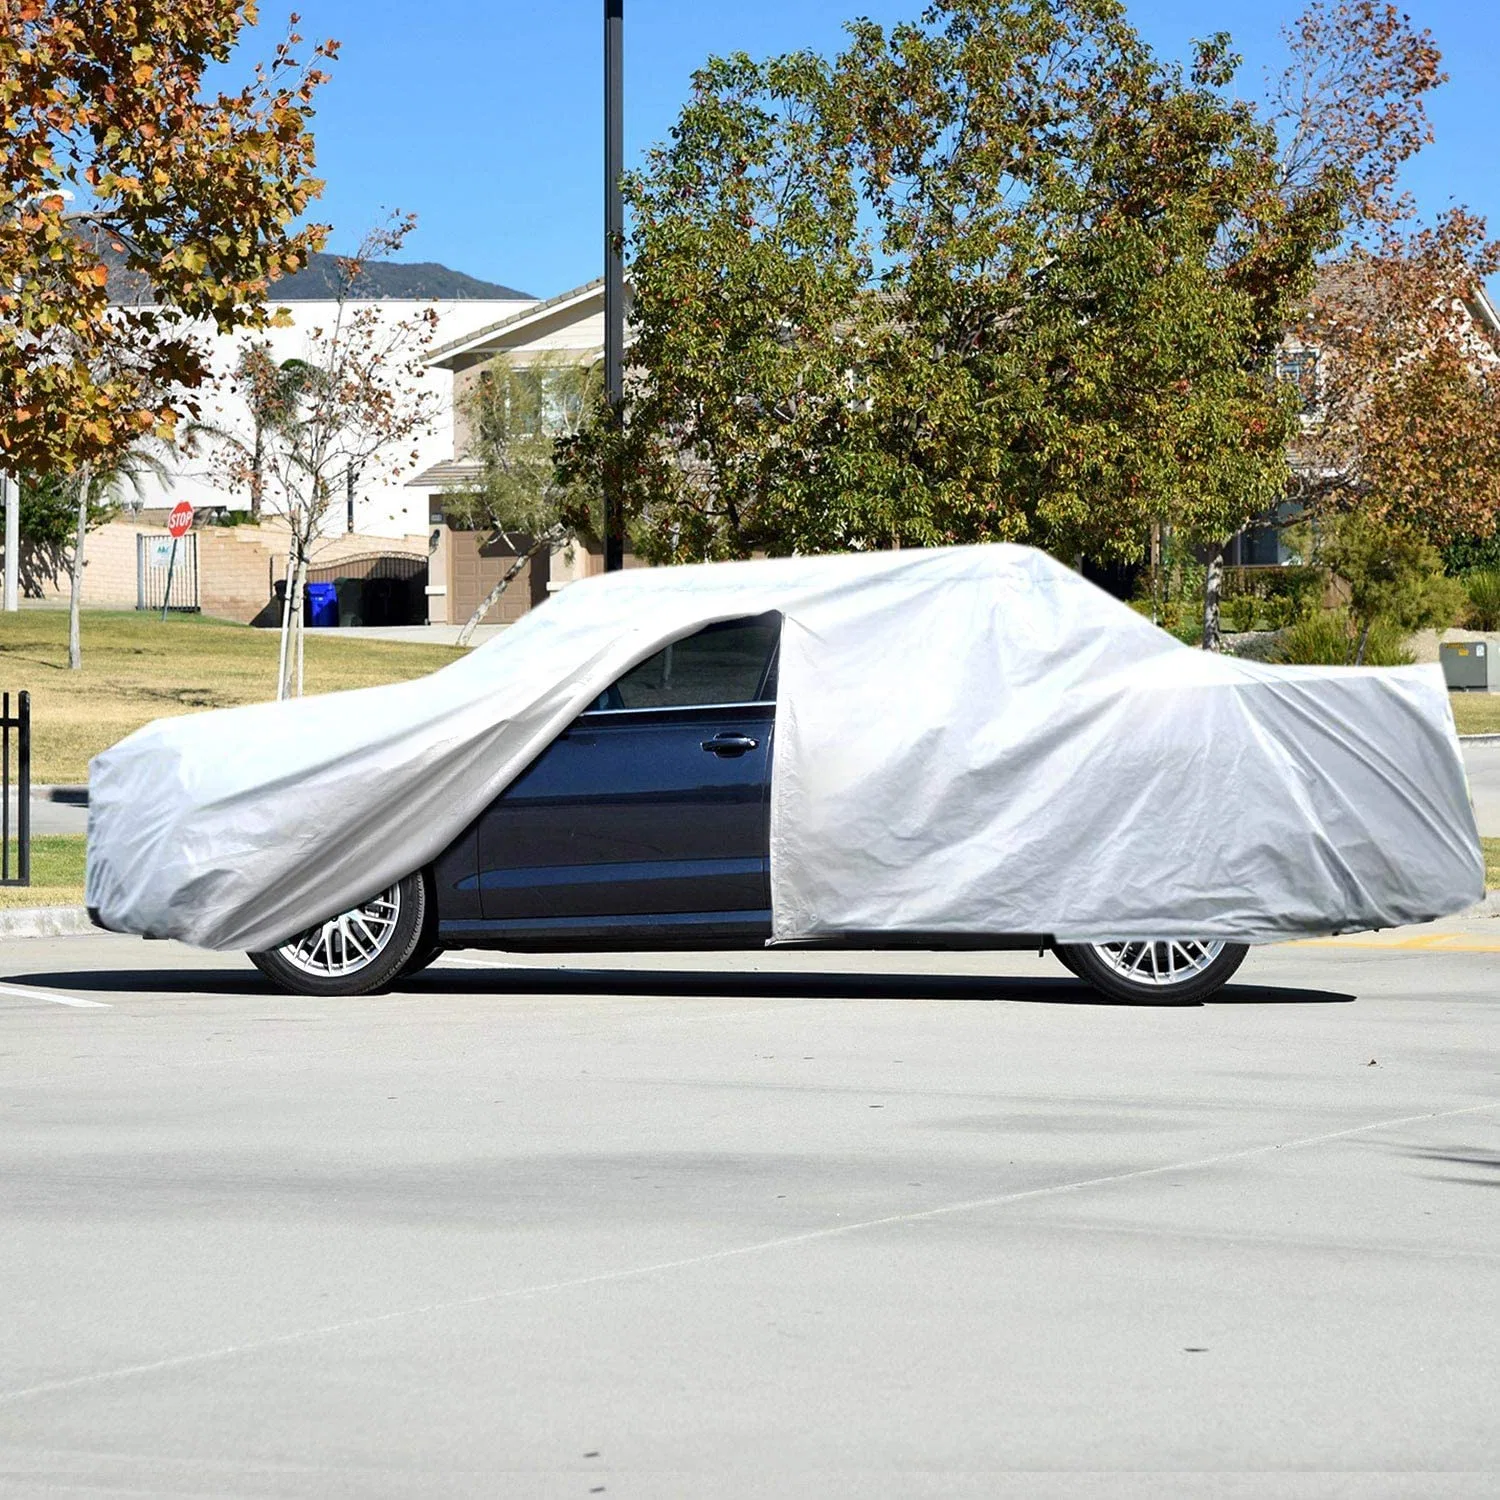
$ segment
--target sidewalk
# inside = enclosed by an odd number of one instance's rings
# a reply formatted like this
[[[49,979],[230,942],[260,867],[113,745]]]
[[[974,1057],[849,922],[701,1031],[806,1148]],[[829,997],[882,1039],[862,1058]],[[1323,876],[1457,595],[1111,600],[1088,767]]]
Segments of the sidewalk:
[[[429,624],[413,626],[359,627],[306,627],[304,634],[311,636],[335,636],[353,640],[380,640],[401,642],[411,644],[456,645],[462,625]],[[482,625],[477,627],[471,642],[472,646],[480,646],[508,627],[504,625]]]

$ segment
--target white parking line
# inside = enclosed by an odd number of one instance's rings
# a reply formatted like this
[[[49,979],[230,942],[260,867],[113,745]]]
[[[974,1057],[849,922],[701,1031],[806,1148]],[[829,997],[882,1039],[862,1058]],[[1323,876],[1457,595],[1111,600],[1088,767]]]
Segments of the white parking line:
[[[4,984],[0,984],[0,993],[35,1000],[39,1000],[74,1008],[113,1008],[108,1003],[95,1001],[78,997],[54,994],[31,988]]]

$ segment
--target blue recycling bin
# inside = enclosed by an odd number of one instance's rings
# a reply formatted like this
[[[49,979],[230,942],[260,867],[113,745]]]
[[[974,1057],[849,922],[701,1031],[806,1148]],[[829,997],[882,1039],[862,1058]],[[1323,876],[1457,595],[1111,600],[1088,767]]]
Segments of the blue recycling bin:
[[[339,611],[336,585],[332,582],[310,582],[305,585],[306,610],[305,619],[306,624],[313,627],[335,627],[339,625]]]

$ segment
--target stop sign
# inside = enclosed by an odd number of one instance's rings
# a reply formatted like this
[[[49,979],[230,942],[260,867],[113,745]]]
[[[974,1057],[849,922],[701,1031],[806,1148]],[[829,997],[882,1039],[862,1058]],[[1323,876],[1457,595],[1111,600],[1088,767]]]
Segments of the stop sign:
[[[168,518],[167,524],[170,535],[175,539],[180,538],[188,533],[192,527],[194,515],[193,507],[187,501],[179,501],[172,509]]]

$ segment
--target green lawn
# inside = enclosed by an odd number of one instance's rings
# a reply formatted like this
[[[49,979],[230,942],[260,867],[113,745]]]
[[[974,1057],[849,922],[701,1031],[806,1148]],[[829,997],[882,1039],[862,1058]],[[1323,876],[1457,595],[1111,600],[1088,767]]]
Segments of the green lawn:
[[[1500,733],[1500,693],[1469,693],[1462,692],[1449,694],[1459,734]]]
[[[274,696],[279,633],[195,616],[171,616],[164,624],[156,614],[90,611],[82,616],[83,668],[75,673],[67,668],[67,613],[60,610],[25,610],[0,617],[0,691],[28,690],[32,696],[33,749],[32,778],[37,784],[84,782],[89,758],[150,720],[164,716],[261,701]],[[381,684],[424,675],[465,654],[452,648],[359,639],[352,631],[348,637],[308,636],[306,643],[306,690],[313,693]]]
[[[81,835],[38,835],[33,837],[31,849],[31,885],[24,887],[0,887],[0,908],[73,905],[82,905],[85,868],[85,837]],[[14,872],[15,846],[11,850],[12,868]]]

